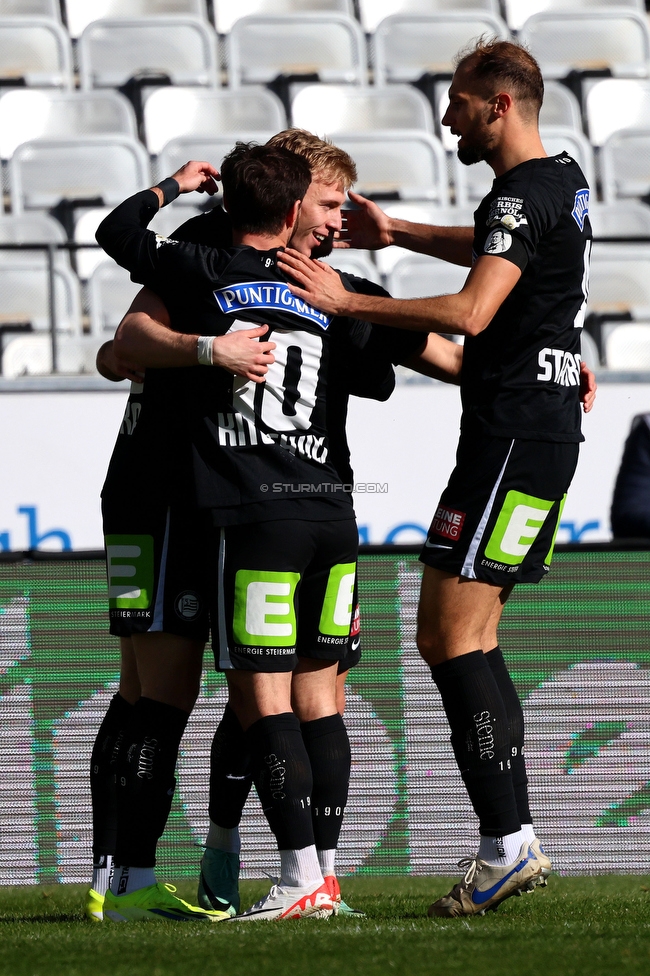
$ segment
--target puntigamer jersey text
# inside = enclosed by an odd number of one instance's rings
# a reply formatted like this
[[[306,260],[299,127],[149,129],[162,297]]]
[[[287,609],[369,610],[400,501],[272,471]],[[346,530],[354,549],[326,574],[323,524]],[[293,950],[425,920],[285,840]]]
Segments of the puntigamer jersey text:
[[[465,427],[477,425],[488,433],[498,436],[562,442],[581,442],[579,397],[580,339],[587,296],[591,233],[588,215],[589,187],[577,163],[565,153],[554,157],[527,160],[496,179],[491,190],[475,211],[474,246],[475,260],[482,255],[495,255],[510,261],[522,269],[521,277],[486,329],[478,335],[465,340],[461,385]]]
[[[176,328],[193,333],[220,335],[258,323],[269,323],[267,338],[275,342],[274,362],[260,385],[213,367],[182,369],[182,384],[176,384],[176,404],[184,433],[192,441],[195,488],[199,505],[213,509],[216,522],[223,525],[274,518],[346,519],[352,515],[350,487],[341,476],[348,457],[344,426],[349,389],[344,381],[360,350],[368,341],[368,323],[331,318],[294,297],[276,263],[276,250],[264,252],[245,246],[220,249],[160,238],[144,228],[158,210],[156,195],[147,190],[127,200],[101,224],[97,238],[108,253],[164,299]],[[392,391],[392,373],[385,357],[378,357],[373,396],[377,396],[378,374],[386,377],[385,398]]]

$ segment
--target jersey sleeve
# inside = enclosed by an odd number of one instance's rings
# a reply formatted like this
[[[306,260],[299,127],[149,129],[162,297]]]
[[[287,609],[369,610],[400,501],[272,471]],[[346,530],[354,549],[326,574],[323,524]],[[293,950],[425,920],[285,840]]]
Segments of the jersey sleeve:
[[[487,216],[487,234],[482,245],[477,251],[477,256],[486,255],[501,257],[516,265],[523,271],[536,251],[541,237],[556,224],[560,217],[564,201],[563,179],[551,178],[537,169],[523,177],[515,173],[501,184],[498,194],[491,202]]]
[[[151,190],[144,190],[130,197],[109,214],[98,227],[96,235],[97,242],[117,263],[129,271],[133,280],[145,285],[157,292],[165,292],[177,282],[186,286],[209,283],[218,278],[221,269],[228,259],[227,255],[218,249],[162,237],[147,229],[149,224],[159,209],[157,195]],[[166,184],[176,182],[170,179],[162,184],[165,189],[165,202],[169,202]]]
[[[228,248],[232,246],[232,227],[230,218],[220,205],[206,212],[192,217],[177,228],[171,235],[172,239],[213,247]]]

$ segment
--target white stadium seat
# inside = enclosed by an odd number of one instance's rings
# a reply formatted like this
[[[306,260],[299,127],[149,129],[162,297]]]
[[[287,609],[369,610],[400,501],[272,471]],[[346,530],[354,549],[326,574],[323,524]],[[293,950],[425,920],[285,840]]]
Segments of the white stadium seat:
[[[339,14],[315,14],[298,16],[246,17],[236,22],[226,40],[230,84],[235,87],[247,83],[266,83],[281,75],[302,75],[317,74],[321,82],[365,83],[367,59],[364,36],[359,24],[350,18]]]
[[[587,12],[539,14],[529,18],[520,31],[519,38],[529,49],[538,61],[545,77],[561,78],[573,70],[582,71],[609,68],[616,77],[647,77],[650,58],[650,38],[646,19],[637,10],[607,9]]]
[[[423,94],[410,86],[393,86],[382,88],[364,88],[352,86],[308,85],[301,89],[292,102],[292,121],[293,125],[321,135],[391,129],[420,129],[433,134],[433,119],[430,104]]]
[[[371,33],[376,29],[380,22],[388,16],[408,14],[429,14],[466,11],[473,13],[482,10],[492,14],[498,17],[500,15],[499,0],[359,0],[360,18],[365,31]]]
[[[59,0],[0,0],[0,17],[13,16],[35,16],[51,18],[60,21],[61,11]]]
[[[255,15],[275,15],[298,14],[320,12],[332,12],[341,13],[349,17],[354,17],[354,7],[353,0],[213,0],[216,29],[221,34],[227,34],[232,28],[235,22],[243,17]]]
[[[104,259],[94,270],[90,278],[89,285],[91,331],[94,336],[105,339],[112,336],[131,303],[142,286],[131,281],[129,272],[112,261]]]
[[[606,202],[613,203],[620,198],[641,197],[650,192],[650,126],[645,129],[623,129],[614,133],[606,142],[601,150],[601,166],[603,189],[603,197]]]
[[[375,84],[382,85],[391,82],[413,82],[426,73],[453,73],[453,60],[458,51],[480,35],[489,34],[506,40],[510,36],[505,23],[491,14],[477,11],[424,16],[409,15],[388,17],[381,22],[373,37]]]
[[[595,196],[595,183],[593,151],[586,137],[576,130],[562,127],[539,128],[542,141],[549,156],[557,155],[562,152],[568,152],[580,165],[589,186],[593,187]],[[477,203],[489,192],[494,178],[494,173],[487,163],[482,162],[469,166],[464,166],[454,154],[453,167],[457,201],[461,206]]]
[[[581,358],[592,371],[597,371],[600,367],[600,358],[597,343],[589,333],[583,329],[581,336]]]
[[[74,232],[74,241],[78,244],[95,244],[95,233],[102,220],[111,212],[109,207],[103,208],[93,208],[82,211],[75,223]],[[82,280],[88,279],[98,264],[106,260],[106,253],[100,248],[92,247],[87,249],[83,248],[78,249],[76,253],[77,273]]]
[[[611,204],[590,202],[589,215],[594,237],[650,237],[650,206],[639,202],[622,200]]]
[[[469,268],[457,266],[429,256],[413,254],[398,261],[387,278],[387,289],[393,297],[403,299],[434,296],[444,294],[454,294],[461,290],[469,273]]]
[[[601,244],[595,243],[592,252],[589,289],[588,310],[599,314],[629,312],[636,318],[650,317],[650,245],[640,244]]]
[[[232,150],[238,140],[263,144],[267,142],[275,132],[271,131],[258,132],[222,133],[212,138],[206,137],[187,137],[171,140],[163,148],[157,160],[158,179],[162,179],[174,173],[189,159],[209,160],[218,170],[224,156]],[[196,207],[202,202],[207,201],[208,197],[195,193],[187,193],[178,197],[174,204],[176,208]]]
[[[200,85],[215,87],[217,83],[217,36],[211,25],[196,18],[169,16],[167,17],[95,21],[86,28],[79,39],[78,46],[81,88],[85,89],[107,87],[119,87],[136,75],[166,74],[176,85]]]
[[[29,335],[16,338],[6,344],[3,360],[3,373],[6,378],[13,379],[27,375],[44,375],[52,372],[52,353],[50,336],[45,335]],[[73,336],[59,335],[57,339],[57,372],[70,375],[83,374],[96,375],[95,359],[100,346],[105,339],[100,340],[92,336]]]
[[[504,11],[508,25],[513,30],[519,30],[530,16],[543,12],[562,12],[573,11],[588,12],[602,10],[602,8],[615,8],[632,9],[643,14],[645,10],[644,0],[503,0]]]
[[[602,146],[611,135],[618,130],[634,128],[650,129],[650,81],[627,79],[603,79],[590,87],[586,96],[586,111],[590,141],[595,146]]]
[[[631,324],[618,324],[609,329],[604,341],[605,351],[605,361],[607,368],[615,370],[650,370],[650,323],[633,323]]]
[[[337,145],[348,152],[356,163],[358,174],[357,191],[369,195],[399,194],[402,199],[419,199],[434,200],[442,204],[448,203],[448,188],[445,153],[439,140],[425,132],[409,130],[387,130],[371,133],[344,134],[337,137]]]
[[[47,87],[70,88],[72,84],[72,57],[70,40],[60,23],[53,19],[30,17],[0,17],[0,79],[6,83],[25,84],[31,87]]]
[[[222,132],[253,131],[265,130],[276,132],[286,128],[286,119],[282,102],[271,92],[262,86],[249,86],[239,89],[212,89],[165,87],[157,89],[147,98],[144,108],[144,124],[147,145],[150,153],[157,155],[171,139],[188,136],[209,138]]]
[[[82,201],[101,200],[105,206],[115,206],[130,195],[150,185],[148,155],[140,144],[126,136],[97,136],[74,140],[39,140],[22,144],[15,152],[9,164],[10,188],[13,212],[34,209],[49,209],[64,199],[78,201],[78,206],[84,206]]]
[[[36,139],[63,138],[103,134],[120,134],[135,138],[137,134],[136,120],[130,102],[118,92],[74,92],[50,90],[14,89],[0,96],[0,157],[7,159],[11,157],[16,147],[24,142]]]
[[[373,262],[369,251],[336,249],[324,261],[331,266],[347,274],[367,279],[377,284],[381,283],[380,276],[377,268]]]
[[[440,206],[420,201],[411,203],[393,203],[385,205],[383,209],[391,217],[434,226],[463,226],[474,227],[473,208],[469,207],[465,208],[454,206]],[[396,246],[392,246],[375,251],[375,261],[379,272],[384,276],[388,275],[398,261],[407,256],[412,256],[412,252]]]
[[[0,243],[5,244],[62,243],[66,242],[66,235],[60,223],[49,215],[40,213],[31,213],[16,215],[0,215]],[[46,267],[48,260],[47,253],[42,250],[24,250],[0,250],[0,265],[28,263],[35,266]],[[56,249],[54,253],[55,265],[70,268],[68,251]]]
[[[31,262],[26,255],[22,264],[16,263],[0,264],[0,321],[23,322],[30,323],[34,330],[50,330],[49,303],[49,284],[47,271],[42,262]],[[60,263],[54,268],[55,282],[54,288],[57,330],[80,335],[81,325],[79,286],[76,276]]]
[[[74,38],[79,37],[87,26],[95,20],[122,18],[173,15],[188,15],[207,20],[206,0],[65,0],[69,33]]]
[[[572,128],[581,134],[582,130],[581,110],[577,99],[569,89],[561,83],[556,81],[546,81],[545,85],[544,98],[539,117],[540,125],[546,127],[555,127]],[[440,123],[445,115],[449,102],[448,93],[449,81],[436,82],[436,102]],[[455,152],[458,139],[451,134],[449,127],[441,125],[441,139],[446,150]]]

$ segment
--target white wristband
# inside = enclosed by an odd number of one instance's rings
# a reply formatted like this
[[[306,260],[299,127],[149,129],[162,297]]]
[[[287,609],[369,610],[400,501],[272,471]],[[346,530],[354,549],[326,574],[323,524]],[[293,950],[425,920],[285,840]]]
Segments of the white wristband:
[[[197,355],[199,364],[204,365],[211,366],[213,365],[212,352],[213,344],[215,337],[213,336],[199,336],[197,343]]]

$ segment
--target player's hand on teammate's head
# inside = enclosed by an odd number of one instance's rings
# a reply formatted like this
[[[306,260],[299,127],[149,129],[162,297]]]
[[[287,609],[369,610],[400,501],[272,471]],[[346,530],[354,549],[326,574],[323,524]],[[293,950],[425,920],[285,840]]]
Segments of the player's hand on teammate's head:
[[[208,161],[189,161],[171,176],[179,183],[180,192],[184,193],[193,191],[204,192],[212,195],[218,191],[217,181],[221,178],[219,172]]]
[[[243,329],[215,337],[212,348],[213,363],[229,372],[257,383],[264,382],[266,373],[275,360],[272,351],[277,345],[271,341],[261,341],[261,337],[268,332],[268,325],[261,325],[247,329]]]
[[[144,371],[137,365],[129,363],[118,357],[115,353],[113,340],[109,340],[100,347],[96,359],[96,367],[99,373],[107,379],[116,382],[126,379],[136,382],[141,383],[144,377]]]
[[[289,288],[294,295],[308,302],[320,310],[329,314],[345,314],[347,292],[338,273],[328,265],[304,256],[299,252],[291,248],[285,248],[278,251],[278,267],[292,278],[298,285],[289,282]]]
[[[580,364],[580,398],[583,405],[584,414],[590,412],[594,404],[596,395],[597,387],[596,378],[593,372],[589,368],[583,360]]]
[[[356,193],[350,191],[349,196],[352,201],[359,209],[342,211],[343,227],[333,245],[337,248],[380,249],[393,243],[392,233],[390,229],[391,219],[372,201]]]

